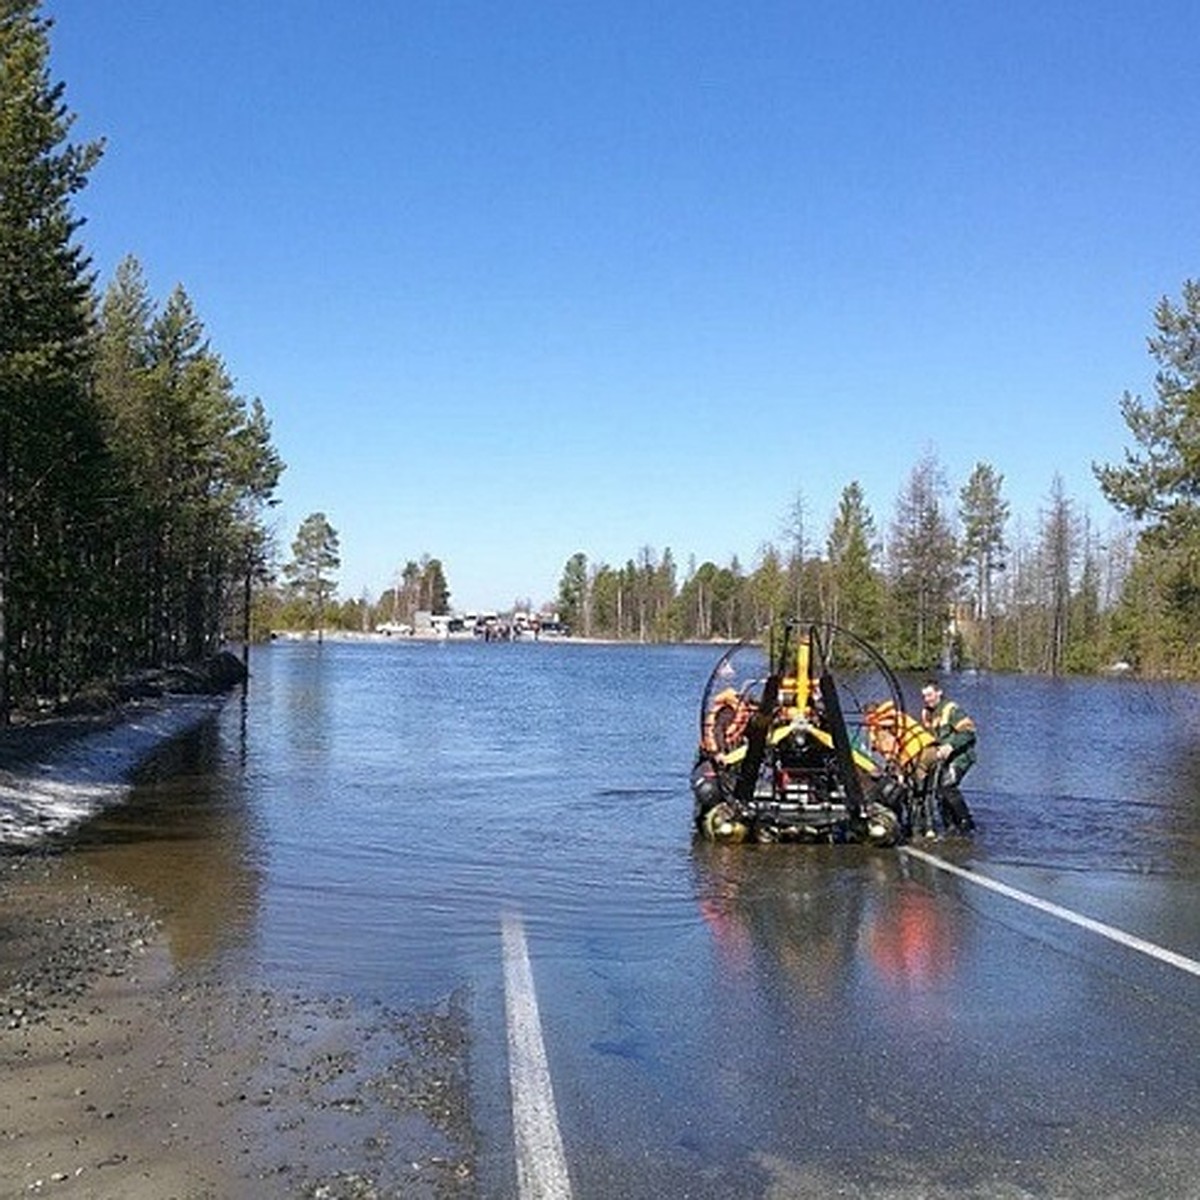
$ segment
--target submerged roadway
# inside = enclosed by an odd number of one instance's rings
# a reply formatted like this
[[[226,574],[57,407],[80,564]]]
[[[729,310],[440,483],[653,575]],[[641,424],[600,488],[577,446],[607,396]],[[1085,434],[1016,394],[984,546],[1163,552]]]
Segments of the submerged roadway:
[[[1200,1197],[1200,896],[1190,868],[1156,874],[1041,865],[990,853],[986,835],[975,842],[945,841],[888,852],[846,847],[693,846],[698,921],[652,924],[603,918],[575,935],[515,911],[497,920],[507,1037],[477,1085],[499,1123],[508,1115],[494,1097],[505,1091],[511,1104],[512,1152],[480,1165],[483,1195],[533,1197],[998,1197]]]

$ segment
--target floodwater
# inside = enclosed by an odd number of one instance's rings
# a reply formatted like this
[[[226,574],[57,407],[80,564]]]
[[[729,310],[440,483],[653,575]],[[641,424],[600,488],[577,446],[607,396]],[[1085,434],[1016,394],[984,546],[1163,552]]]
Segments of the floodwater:
[[[263,984],[405,1005],[470,994],[478,1113],[484,1147],[483,1194],[510,1195],[499,925],[505,910],[524,918],[577,1195],[793,1196],[828,1193],[854,1179],[864,1195],[1140,1194],[1200,1195],[1200,1108],[1196,1057],[1200,980],[933,869],[912,855],[854,847],[713,847],[693,840],[687,779],[698,731],[698,699],[719,651],[704,647],[330,642],[276,644],[253,652],[249,691],[149,765],[133,795],[77,831],[72,852],[154,900],[180,964],[217,964]],[[946,860],[1200,960],[1200,689],[1127,680],[1051,680],[978,674],[945,677],[946,691],[977,719],[981,758],[963,788],[981,827],[975,840],[935,846]]]

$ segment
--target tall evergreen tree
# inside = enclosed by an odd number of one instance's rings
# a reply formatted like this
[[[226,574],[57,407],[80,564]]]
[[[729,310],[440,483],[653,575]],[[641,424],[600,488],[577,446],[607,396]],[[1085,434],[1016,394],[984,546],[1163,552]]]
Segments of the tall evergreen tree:
[[[1200,665],[1200,528],[1200,281],[1188,280],[1183,286],[1181,303],[1163,297],[1154,313],[1155,334],[1148,339],[1148,350],[1158,365],[1155,377],[1156,398],[1149,402],[1127,391],[1120,401],[1120,411],[1138,449],[1126,451],[1122,465],[1092,465],[1103,494],[1117,509],[1139,522],[1138,561],[1129,577],[1140,593],[1144,637],[1139,638],[1143,662]],[[1127,615],[1137,611],[1126,605]]]
[[[657,564],[657,557],[653,548],[644,544],[639,550],[636,565],[630,563],[631,589],[635,611],[635,628],[638,641],[643,643],[649,640],[653,621]]]
[[[137,663],[155,663],[156,608],[150,597],[155,595],[151,564],[157,561],[156,526],[153,517],[161,498],[156,479],[151,478],[145,462],[156,434],[150,418],[152,407],[150,384],[150,330],[155,311],[140,264],[130,256],[120,263],[102,299],[96,348],[94,388],[106,428],[106,439],[112,450],[118,483],[115,493],[121,517],[113,551],[123,568],[113,573],[114,600],[122,617],[113,624],[113,637],[121,642],[123,659]]]
[[[1152,403],[1126,391],[1120,402],[1120,411],[1140,451],[1126,450],[1123,465],[1093,465],[1093,470],[1107,500],[1142,523],[1158,544],[1169,546],[1195,546],[1200,537],[1200,281],[1186,281],[1179,306],[1163,297],[1153,314],[1157,333],[1148,340],[1148,350],[1158,364],[1155,382],[1157,397]]]
[[[960,501],[959,514],[963,532],[963,555],[970,572],[972,589],[972,616],[980,633],[982,663],[990,669],[993,665],[994,651],[994,580],[997,572],[1004,569],[1005,529],[1009,514],[1009,505],[1002,495],[1003,476],[986,462],[978,462],[959,495]]]
[[[793,607],[788,575],[782,564],[780,553],[774,543],[766,543],[760,548],[758,565],[747,581],[746,599],[752,625],[756,628],[762,628],[787,615]]]
[[[712,561],[706,561],[691,572],[680,593],[679,600],[680,621],[683,635],[705,640],[713,637],[716,631],[714,623],[714,606],[716,597],[718,569]]]
[[[1080,544],[1081,564],[1077,583],[1072,591],[1069,605],[1064,665],[1067,671],[1078,673],[1094,672],[1107,661],[1111,661],[1104,625],[1101,603],[1102,582],[1098,548],[1089,520],[1085,517],[1082,521]]]
[[[1056,474],[1052,482],[1049,505],[1043,516],[1040,535],[1039,558],[1041,585],[1041,609],[1045,616],[1044,648],[1041,668],[1056,676],[1064,671],[1066,664],[1072,589],[1072,577],[1078,553],[1078,528],[1071,502],[1066,495],[1061,476]]]
[[[656,641],[668,641],[679,635],[674,622],[674,602],[677,592],[677,576],[675,559],[670,547],[665,547],[654,573],[653,594],[654,613],[653,622],[653,635]]]
[[[421,589],[422,567],[414,560],[407,560],[400,574],[400,583],[396,593],[399,599],[397,611],[393,619],[411,625],[415,623],[415,614],[421,607]]]
[[[888,556],[889,574],[892,654],[903,665],[926,666],[948,656],[951,609],[957,588],[959,553],[953,528],[946,513],[944,471],[934,452],[927,451],[912,471],[897,501]]]
[[[728,567],[719,568],[713,580],[713,634],[731,639],[749,636],[758,632],[746,610],[745,597],[745,576],[739,560],[735,554]]]
[[[842,492],[827,542],[828,574],[829,583],[826,610],[828,619],[849,629],[872,642],[880,641],[883,633],[883,582],[876,565],[879,550],[873,517],[868,507],[860,484],[854,480]]]
[[[292,545],[293,558],[284,568],[285,576],[293,593],[303,606],[310,629],[316,627],[320,639],[326,609],[336,592],[337,585],[334,574],[340,566],[340,538],[323,512],[314,512],[301,523]]]
[[[450,589],[446,580],[442,563],[439,559],[424,555],[422,559],[422,570],[420,588],[424,606],[432,615],[443,615],[449,612]]]
[[[0,721],[7,721],[11,705],[15,645],[31,646],[38,624],[38,609],[62,584],[71,559],[87,545],[88,524],[102,518],[95,504],[104,491],[102,444],[86,390],[92,282],[83,250],[73,239],[82,222],[72,213],[71,198],[82,189],[102,150],[100,143],[71,144],[67,140],[74,118],[65,107],[63,84],[51,84],[48,68],[50,22],[40,15],[38,0],[0,0]],[[69,598],[76,624],[86,619],[81,608],[91,596],[82,580],[79,594]],[[23,578],[17,563],[32,564]],[[88,639],[76,632],[72,644]]]
[[[586,622],[585,617],[588,595],[588,559],[582,552],[576,552],[565,564],[559,585],[557,602],[560,619],[573,631],[586,633]]]
[[[617,620],[620,609],[618,597],[620,588],[619,575],[606,562],[593,563],[590,571],[589,594],[591,598],[591,623],[587,636],[617,637]]]
[[[103,299],[97,355],[96,393],[105,414],[110,441],[123,481],[125,584],[140,600],[129,604],[138,619],[126,621],[143,660],[197,656],[213,648],[234,610],[240,610],[244,633],[254,580],[264,580],[268,537],[263,521],[284,466],[270,442],[270,425],[260,400],[248,403],[236,393],[223,363],[210,347],[187,293],[177,286],[160,314],[153,311],[138,264],[131,257],[121,264]]]

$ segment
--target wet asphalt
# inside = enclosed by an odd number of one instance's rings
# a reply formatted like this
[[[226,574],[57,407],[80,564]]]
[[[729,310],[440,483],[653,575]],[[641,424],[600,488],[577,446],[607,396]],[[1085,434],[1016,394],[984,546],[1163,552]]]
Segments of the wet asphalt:
[[[560,1123],[575,1196],[799,1197],[837,1195],[873,1197],[1200,1196],[1200,1066],[1200,976],[1200,900],[1194,880],[1168,874],[1076,871],[1017,864],[989,854],[987,830],[975,840],[922,844],[917,855],[846,847],[693,847],[698,923],[644,939],[633,929],[593,929],[582,948],[552,929],[530,947]],[[508,1167],[496,1160],[480,1172],[485,1194],[511,1194]],[[982,886],[984,878],[1046,907]],[[1128,943],[1086,925],[1130,935]]]

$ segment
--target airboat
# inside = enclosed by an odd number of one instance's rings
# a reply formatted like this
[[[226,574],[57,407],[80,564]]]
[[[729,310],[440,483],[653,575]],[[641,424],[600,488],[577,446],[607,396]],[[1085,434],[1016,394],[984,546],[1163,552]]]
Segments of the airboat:
[[[804,622],[793,617],[729,648],[718,660],[707,681],[701,701],[698,751],[691,776],[697,832],[713,841],[860,843],[884,847],[896,846],[909,835],[928,788],[917,783],[919,757],[929,737],[906,711],[900,680],[877,649],[852,631],[829,622]]]

